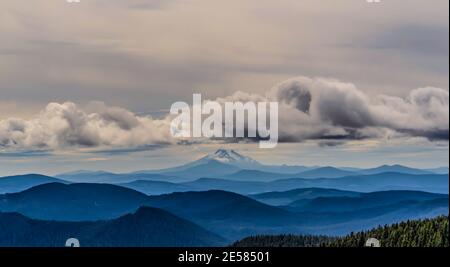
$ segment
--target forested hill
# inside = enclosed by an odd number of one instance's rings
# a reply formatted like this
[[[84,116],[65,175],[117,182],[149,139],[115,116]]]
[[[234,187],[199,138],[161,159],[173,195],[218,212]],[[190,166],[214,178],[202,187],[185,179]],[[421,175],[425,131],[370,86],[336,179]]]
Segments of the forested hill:
[[[324,246],[339,247],[364,247],[367,239],[371,238],[375,238],[379,240],[382,247],[449,247],[449,217],[442,216],[432,219],[409,221],[399,223],[388,226],[380,227],[369,231],[354,233],[342,238],[337,239],[324,245]]]
[[[237,247],[315,247],[319,246],[326,247],[364,247],[368,238],[375,238],[379,240],[382,247],[449,247],[449,217],[441,216],[436,218],[431,219],[408,221],[386,226],[363,232],[353,233],[344,237],[337,238],[322,236],[299,236],[295,235],[257,236],[248,237],[234,243],[230,246]]]
[[[336,239],[331,237],[325,236],[301,235],[260,235],[258,236],[253,236],[245,238],[236,242],[231,245],[233,247],[318,247],[325,243],[329,243]]]

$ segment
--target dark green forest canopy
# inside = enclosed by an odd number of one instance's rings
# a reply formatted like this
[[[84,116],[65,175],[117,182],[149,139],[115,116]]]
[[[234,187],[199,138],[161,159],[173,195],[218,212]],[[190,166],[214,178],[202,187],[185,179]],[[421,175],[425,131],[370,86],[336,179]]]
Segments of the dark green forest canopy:
[[[268,235],[260,236],[254,236],[243,239],[232,244],[233,247],[332,247],[364,247],[366,242],[370,238],[375,238],[379,240],[381,247],[449,247],[449,220],[448,216],[441,216],[433,219],[429,219],[409,221],[383,226],[367,231],[350,234],[344,237],[333,237],[305,235],[301,236],[297,235],[280,235],[272,236]]]

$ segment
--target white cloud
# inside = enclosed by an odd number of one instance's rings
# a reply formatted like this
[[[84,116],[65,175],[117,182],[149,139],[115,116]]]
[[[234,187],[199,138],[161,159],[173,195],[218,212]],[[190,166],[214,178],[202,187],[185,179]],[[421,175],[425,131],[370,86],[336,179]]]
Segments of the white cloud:
[[[101,103],[92,103],[85,110],[73,103],[67,102],[62,104],[51,103],[33,119],[11,119],[0,120],[0,146],[7,148],[26,149],[37,148],[56,149],[68,147],[126,147],[139,146],[145,144],[164,144],[172,142],[168,129],[168,120],[158,120],[145,116],[138,116],[127,110],[115,107],[109,107]]]
[[[370,97],[350,83],[344,83],[334,79],[298,77],[283,82],[277,85],[263,95],[237,92],[230,96],[216,99],[221,103],[228,101],[254,102],[269,101],[279,101],[279,141],[284,142],[301,142],[314,139],[321,145],[338,145],[350,140],[399,138],[406,137],[422,137],[432,141],[437,140],[448,142],[449,134],[449,91],[438,88],[428,87],[412,90],[407,97],[403,98],[395,96],[381,95]],[[101,102],[94,102],[82,108],[71,102],[61,103],[51,103],[35,117],[30,119],[19,119],[11,118],[0,120],[0,147],[8,149],[53,149],[85,147],[106,149],[136,147],[158,144],[176,144],[178,140],[171,137],[170,130],[171,115],[158,120],[148,116],[139,116],[126,109],[108,106]],[[192,141],[203,143],[216,142],[213,140],[197,139]],[[226,140],[235,142],[240,140]]]

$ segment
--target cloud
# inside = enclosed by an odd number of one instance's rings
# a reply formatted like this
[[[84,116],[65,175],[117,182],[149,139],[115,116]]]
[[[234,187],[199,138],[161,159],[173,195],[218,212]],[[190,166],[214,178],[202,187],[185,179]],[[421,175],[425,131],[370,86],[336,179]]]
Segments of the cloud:
[[[415,136],[421,136],[426,137],[431,140],[439,139],[448,140],[449,136],[449,92],[439,88],[427,87],[413,90],[405,100],[397,97],[384,96],[380,96],[382,105],[374,108],[374,112],[377,116],[380,125],[394,129],[399,132],[403,132]]]
[[[359,140],[369,138],[386,138],[404,136],[423,137],[433,141],[438,140],[449,141],[449,91],[440,88],[428,87],[413,90],[404,98],[395,96],[381,95],[371,97],[360,90],[353,84],[341,82],[335,79],[298,77],[283,82],[274,87],[264,96],[239,92],[227,98],[220,98],[219,101],[279,101],[279,134],[281,142],[301,142],[307,140]]]
[[[147,116],[137,116],[125,109],[116,107],[109,107],[102,103],[96,102],[83,109],[71,102],[61,103],[51,103],[35,117],[28,120],[11,118],[0,121],[0,148],[9,149],[28,149],[32,148],[51,149],[57,149],[71,147],[134,147],[146,144],[168,144],[172,142],[169,130],[169,119],[156,120]]]
[[[1,21],[0,26],[0,92],[2,100],[23,104],[32,102],[36,106],[46,105],[50,100],[60,102],[69,99],[78,103],[85,103],[93,99],[102,100],[107,95],[107,101],[137,111],[145,110],[150,103],[153,109],[161,109],[180,99],[188,99],[196,89],[213,98],[241,90],[262,94],[269,85],[299,74],[331,76],[361,84],[365,90],[379,93],[394,90],[400,95],[419,84],[431,84],[448,89],[448,42],[441,42],[448,39],[448,1],[438,1],[432,4],[422,0],[408,0],[409,12],[402,12],[405,3],[398,1],[374,8],[368,8],[364,0],[356,4],[352,1],[265,1],[255,0],[239,1],[122,0],[87,0],[79,5],[70,5],[64,0],[40,0],[33,4],[29,1],[3,0],[0,12]]]
[[[253,102],[272,101],[279,101],[279,142],[302,142],[314,139],[320,146],[336,146],[352,140],[422,137],[432,141],[449,141],[449,91],[440,88],[426,87],[413,90],[405,97],[382,95],[370,97],[351,83],[345,83],[334,79],[297,77],[283,82],[268,90],[264,95],[238,92],[226,97],[216,99],[220,104],[229,101]],[[138,115],[124,108],[108,106],[101,102],[93,102],[82,108],[71,102],[61,103],[51,103],[35,117],[30,119],[21,119],[9,118],[0,120],[0,147],[4,150],[21,150],[79,148],[93,148],[102,153],[128,153],[145,150],[163,145],[195,143],[199,144],[223,142],[250,142],[260,140],[256,138],[209,139],[203,138],[183,140],[174,139],[170,133],[171,114],[156,120],[150,116]]]

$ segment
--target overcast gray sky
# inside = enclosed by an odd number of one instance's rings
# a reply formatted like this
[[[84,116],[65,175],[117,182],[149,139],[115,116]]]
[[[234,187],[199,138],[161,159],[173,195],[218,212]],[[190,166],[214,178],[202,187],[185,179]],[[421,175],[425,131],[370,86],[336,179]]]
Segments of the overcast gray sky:
[[[112,147],[137,147],[157,144],[165,146],[171,141],[157,131],[164,122],[145,116],[164,113],[175,100],[191,101],[193,92],[197,92],[210,99],[231,96],[238,91],[265,97],[284,81],[301,76],[313,80],[301,84],[320,100],[316,107],[321,119],[305,117],[293,108],[279,114],[289,127],[299,120],[311,130],[307,132],[285,126],[284,137],[295,142],[294,151],[287,146],[277,148],[273,161],[324,165],[375,165],[386,162],[386,155],[393,156],[392,161],[413,165],[420,163],[427,166],[448,165],[449,5],[448,0],[386,0],[371,4],[364,0],[235,0],[83,0],[79,3],[68,3],[64,0],[2,0],[0,4],[0,148],[0,167],[9,173],[24,170],[47,171],[84,168],[108,168],[107,164],[123,161],[123,155],[85,155],[80,145],[108,144]],[[368,137],[361,140],[350,136],[347,114],[337,117],[333,109],[323,109],[323,105],[330,106],[326,96],[338,92],[344,83],[348,85],[343,100],[342,105],[362,104],[367,107],[367,117],[350,118],[351,126],[357,121],[358,134]],[[133,159],[143,152],[147,157],[145,163],[157,167],[166,164],[174,149],[168,147],[127,154],[126,158]],[[61,114],[69,114],[76,121],[88,120],[89,130],[79,130],[75,125],[77,140],[70,139],[74,134],[62,130]],[[105,117],[126,120],[132,131],[108,129],[99,137],[90,130],[105,124]],[[184,161],[216,148],[204,145],[193,152],[173,159]],[[344,141],[321,142],[323,131],[330,133],[343,132]],[[340,159],[334,163],[329,159],[343,152],[357,156],[358,161]],[[269,159],[252,144],[246,151],[262,161]],[[29,129],[27,135],[17,137],[20,127]],[[337,82],[325,85],[317,77],[323,77]],[[141,168],[129,162],[122,165],[124,169]],[[93,113],[103,116],[99,120],[90,118]],[[432,99],[424,106],[420,99]],[[390,119],[381,119],[392,114],[397,116]],[[38,169],[37,154],[42,165]],[[190,146],[182,148],[188,151],[194,149]],[[380,127],[390,132],[380,133]],[[431,111],[433,119],[426,119]],[[361,125],[360,119],[370,123]],[[418,102],[410,103],[415,96]],[[11,143],[21,143],[18,148]]]

